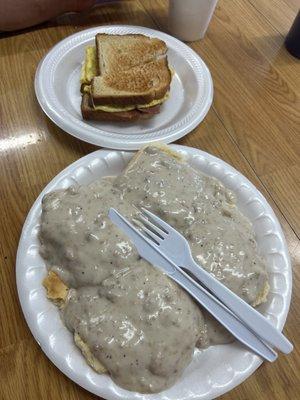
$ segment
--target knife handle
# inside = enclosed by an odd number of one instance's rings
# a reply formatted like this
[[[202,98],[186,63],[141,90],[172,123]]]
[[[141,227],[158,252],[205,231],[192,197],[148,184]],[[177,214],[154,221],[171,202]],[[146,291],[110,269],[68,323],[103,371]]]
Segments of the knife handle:
[[[277,353],[261,340],[238,319],[229,309],[203,287],[196,282],[186,273],[182,270],[179,270],[171,276],[180,286],[181,286],[203,307],[212,315],[235,337],[241,342],[262,357],[271,362],[275,361],[277,357]]]
[[[210,291],[225,305],[250,329],[263,340],[284,353],[288,354],[293,350],[293,346],[289,340],[277,329],[261,314],[251,306],[224,285],[219,281],[213,277],[202,267],[199,265],[191,258],[187,263],[187,268],[199,281],[202,284]]]

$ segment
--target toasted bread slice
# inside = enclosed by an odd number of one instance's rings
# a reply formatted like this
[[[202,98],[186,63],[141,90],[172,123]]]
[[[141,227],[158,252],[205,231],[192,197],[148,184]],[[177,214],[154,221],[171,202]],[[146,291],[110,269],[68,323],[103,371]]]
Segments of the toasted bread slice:
[[[151,117],[153,113],[142,112],[136,109],[128,111],[116,112],[107,112],[100,110],[96,109],[90,105],[90,95],[86,93],[82,95],[81,109],[82,115],[84,119],[88,120],[105,121],[119,121],[126,122],[136,121],[142,119],[147,119]]]
[[[165,42],[156,38],[151,38],[144,35],[138,34],[117,35],[101,34],[100,33],[96,35],[96,45],[99,69],[100,69],[100,75],[120,69],[124,71],[147,63],[166,54],[167,48]]]
[[[91,94],[94,105],[115,105],[124,106],[140,104],[140,105],[150,103],[151,101],[163,98],[170,89],[171,77],[171,73],[168,67],[167,57],[124,71],[113,71],[109,74],[100,75],[93,78],[91,88]]]
[[[96,36],[97,58],[100,71],[100,76],[95,76],[92,81],[91,90],[91,95],[94,105],[115,105],[124,106],[150,103],[151,101],[163,98],[169,89],[172,77],[166,56],[167,46],[162,40],[150,38],[142,35],[111,35],[99,34]]]

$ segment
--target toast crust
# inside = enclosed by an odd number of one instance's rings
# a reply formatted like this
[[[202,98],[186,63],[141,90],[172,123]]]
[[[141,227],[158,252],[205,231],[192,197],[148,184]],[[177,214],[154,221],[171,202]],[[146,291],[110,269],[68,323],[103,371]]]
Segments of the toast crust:
[[[68,288],[62,281],[57,274],[52,271],[49,271],[47,276],[46,277],[42,282],[47,291],[47,298],[55,302],[58,306],[62,305],[65,301],[67,297],[68,293]]]

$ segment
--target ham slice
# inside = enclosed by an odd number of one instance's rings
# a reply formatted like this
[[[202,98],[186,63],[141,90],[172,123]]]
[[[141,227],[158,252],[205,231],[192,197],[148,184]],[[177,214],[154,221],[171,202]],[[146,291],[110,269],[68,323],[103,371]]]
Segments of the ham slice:
[[[138,108],[138,112],[139,111],[142,113],[154,115],[152,114],[158,114],[160,111],[160,105],[157,105],[152,107],[146,108]]]

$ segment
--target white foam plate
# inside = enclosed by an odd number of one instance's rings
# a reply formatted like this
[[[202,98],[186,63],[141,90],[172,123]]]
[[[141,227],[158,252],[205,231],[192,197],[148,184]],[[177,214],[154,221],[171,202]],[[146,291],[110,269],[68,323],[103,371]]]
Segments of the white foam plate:
[[[24,224],[17,255],[16,270],[17,285],[20,302],[29,328],[44,352],[57,367],[72,380],[93,393],[110,400],[175,400],[212,399],[228,391],[240,383],[253,373],[263,361],[238,343],[214,346],[202,351],[196,350],[192,361],[176,384],[165,392],[149,395],[126,391],[115,384],[108,375],[99,375],[90,368],[75,345],[71,334],[62,323],[57,308],[46,297],[45,289],[41,285],[46,273],[45,263],[39,255],[38,233],[40,224],[41,200],[45,193],[60,188],[66,188],[75,183],[86,184],[102,176],[119,174],[135,153],[107,150],[99,150],[76,161],[55,177],[40,194],[31,209]],[[286,242],[279,223],[269,204],[257,189],[241,174],[223,161],[202,151],[188,147],[172,145],[172,147],[185,155],[191,165],[209,175],[216,177],[237,194],[239,208],[246,214],[253,223],[260,252],[266,258],[271,287],[268,301],[260,309],[277,329],[283,328],[289,308],[292,283],[291,267]]]
[[[173,37],[159,31],[142,27],[123,25],[105,26],[81,31],[66,38],[53,47],[40,63],[37,70],[35,80],[35,92],[40,105],[48,117],[63,130],[80,139],[99,146],[117,149],[133,150],[138,149],[144,144],[150,141],[160,141],[169,143],[187,134],[201,122],[207,113],[211,105],[213,97],[213,87],[210,73],[205,63],[195,52],[186,45]],[[95,44],[95,36],[97,32],[116,34],[138,33],[161,39],[167,43],[169,64],[176,70],[171,84],[170,97],[161,107],[161,112],[149,120],[127,123],[95,122],[82,120],[80,108],[81,99],[80,88],[80,71],[84,58],[86,46]]]

